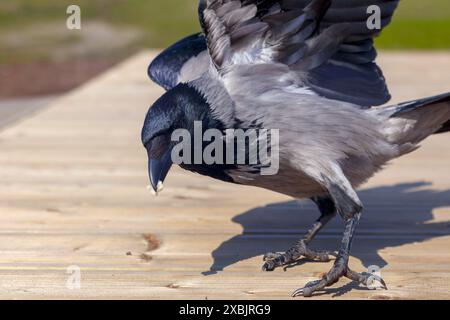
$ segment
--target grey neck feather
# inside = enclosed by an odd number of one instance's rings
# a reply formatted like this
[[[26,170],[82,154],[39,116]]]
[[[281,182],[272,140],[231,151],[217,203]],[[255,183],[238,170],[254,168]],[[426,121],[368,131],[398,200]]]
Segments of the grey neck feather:
[[[188,85],[194,88],[203,95],[210,107],[213,115],[216,119],[221,121],[227,128],[233,128],[235,123],[235,106],[233,101],[226,89],[223,85],[221,81],[212,77],[206,72],[202,77],[193,81],[189,82]]]

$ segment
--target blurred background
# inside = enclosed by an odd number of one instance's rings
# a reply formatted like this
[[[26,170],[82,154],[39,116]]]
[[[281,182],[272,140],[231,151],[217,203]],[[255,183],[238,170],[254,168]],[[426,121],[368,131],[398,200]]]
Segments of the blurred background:
[[[182,37],[199,30],[197,19],[197,0],[80,0],[76,1],[60,0],[0,0],[0,100],[15,98],[58,95],[77,86],[142,48],[162,48]],[[450,0],[403,0],[392,24],[377,41],[379,49],[394,50],[435,50],[450,49]],[[81,9],[82,30],[67,30],[66,25],[66,8],[72,4],[80,5]]]

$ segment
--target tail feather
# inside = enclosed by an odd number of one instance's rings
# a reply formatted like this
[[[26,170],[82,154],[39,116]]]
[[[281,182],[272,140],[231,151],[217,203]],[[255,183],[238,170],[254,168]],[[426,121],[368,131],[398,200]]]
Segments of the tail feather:
[[[390,117],[397,117],[420,108],[434,105],[447,102],[450,102],[450,92],[427,98],[412,101],[403,103],[393,107],[395,112]]]
[[[385,133],[390,141],[400,146],[400,150],[405,150],[401,153],[407,153],[409,149],[413,150],[420,142],[429,136],[436,133],[441,133],[450,131],[450,93],[444,94],[428,98],[416,100],[385,108],[381,108],[376,111],[379,116],[384,117],[387,121],[386,129]]]
[[[444,124],[441,129],[436,132],[436,134],[444,133],[449,132],[450,132],[450,120]]]

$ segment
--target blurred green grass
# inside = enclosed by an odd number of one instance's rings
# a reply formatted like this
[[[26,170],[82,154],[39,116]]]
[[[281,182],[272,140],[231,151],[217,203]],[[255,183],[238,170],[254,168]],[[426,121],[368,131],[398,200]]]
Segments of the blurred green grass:
[[[399,7],[390,26],[384,30],[382,34],[377,40],[378,48],[385,49],[450,49],[450,0],[430,0],[426,1],[420,0],[401,0]]]
[[[197,0],[80,0],[76,1],[68,0],[2,0],[0,4],[0,63],[16,62],[43,59],[48,59],[52,50],[52,45],[65,45],[61,42],[77,41],[58,38],[45,40],[45,50],[34,50],[33,45],[23,45],[18,48],[12,47],[7,43],[1,42],[2,36],[14,34],[18,35],[32,28],[38,28],[43,24],[53,23],[65,29],[66,9],[70,4],[77,4],[82,8],[82,23],[89,21],[101,21],[117,27],[131,27],[141,31],[141,35],[138,40],[122,49],[123,56],[142,47],[164,47],[181,37],[199,30],[197,18]],[[450,0],[402,0],[393,22],[377,40],[378,47],[382,49],[450,49]]]

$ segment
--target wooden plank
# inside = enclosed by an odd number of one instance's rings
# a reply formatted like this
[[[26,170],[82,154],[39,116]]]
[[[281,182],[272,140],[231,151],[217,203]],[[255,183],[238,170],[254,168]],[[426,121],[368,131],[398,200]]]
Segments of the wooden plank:
[[[225,184],[175,169],[167,179],[167,189],[156,199],[147,192],[146,156],[139,139],[141,126],[148,106],[164,92],[146,79],[146,66],[156,52],[145,51],[57,101],[40,113],[0,132],[0,275],[0,298],[41,299],[52,298],[221,299],[285,299],[295,289],[318,277],[330,268],[331,263],[302,263],[297,266],[271,273],[260,272],[261,256],[267,251],[280,251],[288,247],[317,217],[317,209],[307,202],[301,202],[267,191]],[[450,185],[450,135],[440,135],[428,139],[419,151],[394,162],[360,191],[367,208],[359,230],[351,262],[352,269],[364,271],[371,265],[379,265],[389,286],[389,291],[374,291],[356,287],[344,279],[316,299],[432,299],[450,299]],[[450,53],[382,53],[381,60],[396,102],[449,91]],[[337,249],[343,224],[337,219],[313,242],[316,248]],[[72,265],[81,267],[81,290],[67,289],[67,268]]]

